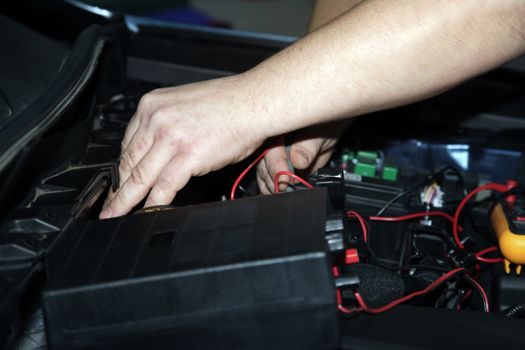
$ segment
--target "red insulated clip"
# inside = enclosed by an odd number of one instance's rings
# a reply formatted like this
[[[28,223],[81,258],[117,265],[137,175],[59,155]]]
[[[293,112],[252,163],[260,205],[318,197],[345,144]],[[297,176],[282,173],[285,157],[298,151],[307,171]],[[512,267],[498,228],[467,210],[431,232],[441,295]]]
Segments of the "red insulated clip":
[[[345,250],[345,257],[344,261],[346,265],[354,264],[359,263],[359,257],[357,249],[353,248],[351,248]]]

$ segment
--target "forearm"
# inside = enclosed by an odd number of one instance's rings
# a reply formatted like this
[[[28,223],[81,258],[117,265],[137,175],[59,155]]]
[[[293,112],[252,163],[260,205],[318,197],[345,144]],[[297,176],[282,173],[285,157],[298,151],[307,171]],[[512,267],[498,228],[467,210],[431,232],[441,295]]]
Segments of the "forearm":
[[[309,31],[311,32],[317,29],[350,10],[363,1],[361,0],[317,0],[315,4],[310,23]]]
[[[368,0],[246,73],[259,99],[254,103],[264,109],[264,119],[260,121],[267,132],[267,136],[277,135],[307,126],[405,104],[429,97],[447,89],[462,81],[495,67],[525,52],[525,2],[520,0],[464,1],[437,0],[433,1],[401,0]]]

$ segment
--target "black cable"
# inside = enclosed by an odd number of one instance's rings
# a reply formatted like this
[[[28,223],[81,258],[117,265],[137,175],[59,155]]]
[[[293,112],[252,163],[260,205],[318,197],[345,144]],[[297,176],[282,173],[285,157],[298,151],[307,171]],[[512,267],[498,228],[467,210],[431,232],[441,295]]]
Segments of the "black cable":
[[[438,182],[442,181],[442,180],[444,176],[447,172],[451,172],[455,174],[458,178],[458,180],[459,184],[462,189],[465,196],[468,194],[469,190],[466,185],[464,178],[461,172],[456,168],[452,166],[446,166],[440,170],[433,175],[432,178],[433,180]]]
[[[393,204],[397,201],[409,194],[410,194],[411,190],[407,190],[398,194],[390,200],[381,208],[379,210],[376,214],[375,216],[380,216]]]
[[[464,178],[459,170],[451,166],[447,166],[436,172],[426,179],[421,182],[398,194],[386,203],[383,207],[379,209],[375,216],[380,216],[393,204],[397,201],[401,199],[415,190],[425,185],[434,181],[440,182],[445,174],[450,171],[454,172],[458,177],[459,184],[462,188],[465,195],[469,192],[465,184]]]

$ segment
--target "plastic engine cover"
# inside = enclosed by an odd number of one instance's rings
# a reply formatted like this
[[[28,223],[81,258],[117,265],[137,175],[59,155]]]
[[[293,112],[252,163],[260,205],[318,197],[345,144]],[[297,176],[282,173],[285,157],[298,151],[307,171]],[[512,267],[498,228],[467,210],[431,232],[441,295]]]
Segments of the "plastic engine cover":
[[[326,193],[322,188],[277,195],[256,197],[180,208],[101,221],[84,221],[65,233],[77,242],[62,270],[43,294],[45,316],[49,345],[54,349],[241,349],[331,349],[339,346],[338,319],[335,304],[335,292],[324,235],[326,203]]]

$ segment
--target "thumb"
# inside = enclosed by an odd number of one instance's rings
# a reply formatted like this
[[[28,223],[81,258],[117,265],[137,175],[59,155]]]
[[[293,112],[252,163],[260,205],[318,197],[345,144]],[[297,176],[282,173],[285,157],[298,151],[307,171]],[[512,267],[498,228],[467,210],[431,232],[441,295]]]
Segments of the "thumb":
[[[295,168],[302,170],[309,168],[316,159],[321,150],[323,143],[323,139],[319,138],[315,138],[311,139],[306,139],[293,143],[290,152],[290,158],[292,163]]]

